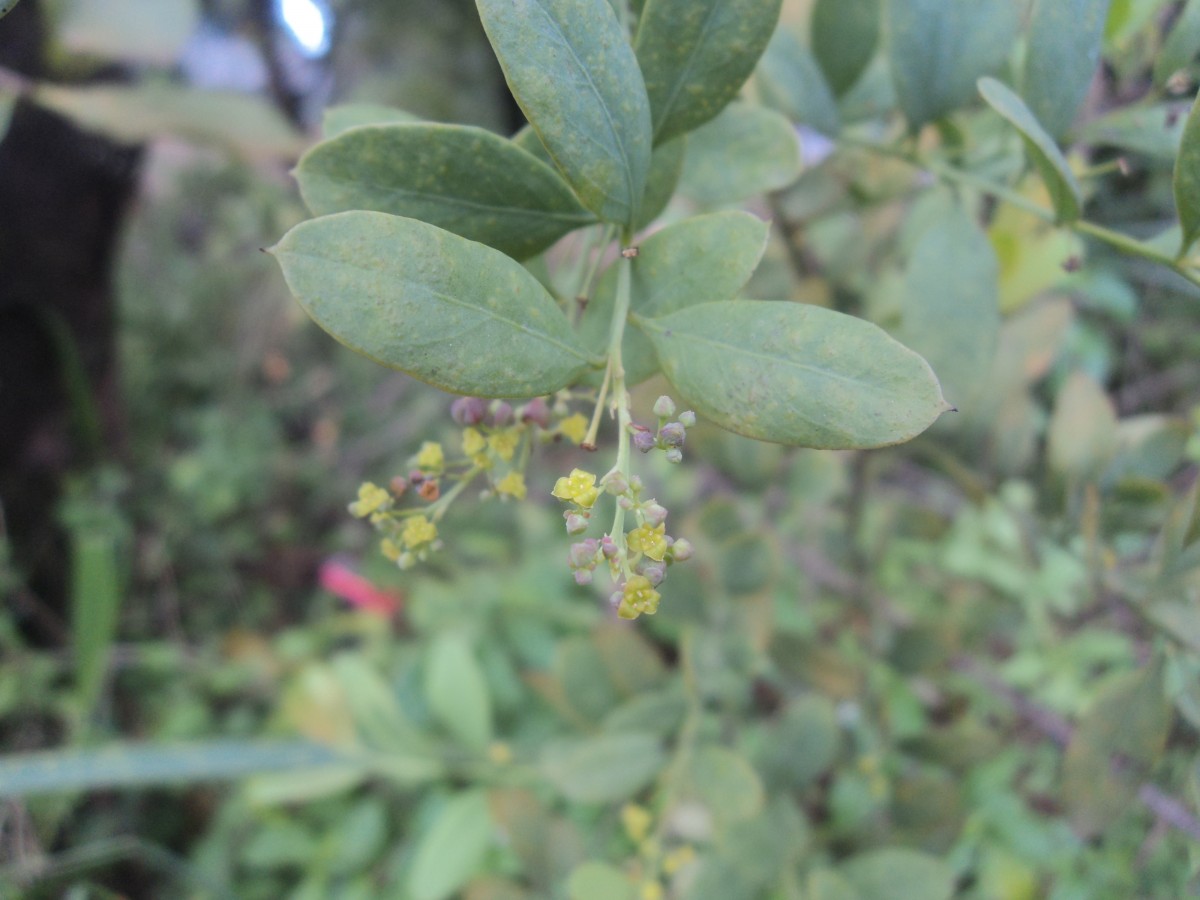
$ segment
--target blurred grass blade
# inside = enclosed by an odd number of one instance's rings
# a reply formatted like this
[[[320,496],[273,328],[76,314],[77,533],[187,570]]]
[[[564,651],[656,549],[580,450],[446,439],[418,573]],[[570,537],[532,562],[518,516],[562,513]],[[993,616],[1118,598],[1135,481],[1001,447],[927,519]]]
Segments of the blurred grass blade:
[[[72,635],[76,664],[76,684],[81,710],[85,715],[93,708],[104,681],[110,648],[115,638],[121,595],[116,540],[110,531],[84,526],[76,529],[72,536]]]
[[[172,745],[123,744],[89,750],[51,751],[0,757],[0,797],[18,797],[39,794],[71,791],[145,787],[199,782],[232,780],[263,772],[321,768],[344,765],[348,758],[324,746],[305,741],[218,741]]]

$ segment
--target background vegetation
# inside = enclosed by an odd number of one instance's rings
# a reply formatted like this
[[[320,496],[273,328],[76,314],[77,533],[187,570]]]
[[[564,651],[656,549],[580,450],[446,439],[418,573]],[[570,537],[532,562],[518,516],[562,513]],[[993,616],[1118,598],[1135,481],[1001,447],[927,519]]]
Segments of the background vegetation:
[[[91,333],[69,317],[51,356],[63,451],[34,501],[6,487],[0,562],[0,894],[26,897],[644,898],[997,898],[1176,898],[1200,892],[1200,585],[1196,473],[1200,457],[1200,289],[1180,237],[1198,200],[1176,203],[1180,148],[1200,74],[1200,1],[1130,0],[1107,2],[785,2],[778,31],[740,101],[689,138],[672,216],[741,206],[772,222],[770,245],[745,294],[826,306],[872,319],[925,355],[961,409],[909,445],[869,452],[786,450],[699,425],[682,466],[657,466],[652,485],[698,553],[673,574],[660,611],[631,628],[612,621],[594,591],[571,583],[553,483],[583,452],[553,444],[530,471],[527,503],[462,503],[443,523],[454,549],[405,574],[378,556],[369,529],[344,512],[359,482],[403,472],[423,440],[455,438],[446,396],[356,357],[313,327],[289,296],[265,247],[307,215],[286,170],[317,136],[325,102],[380,104],[511,134],[522,125],[469,2],[338,3],[331,53],[307,58],[263,4],[166,2],[24,0],[0,25],[0,105],[10,150],[33,108],[54,110],[114,152],[135,144],[136,196],[115,221],[116,392],[92,378]],[[1003,84],[1014,86],[1046,133],[1026,129]],[[633,398],[644,415],[664,386],[652,379]],[[22,531],[37,507],[53,520],[50,531]],[[36,16],[45,39],[13,37]],[[1064,214],[1075,178],[1082,219]],[[1055,160],[1030,134],[1067,149]],[[36,67],[11,48],[36,44]]]

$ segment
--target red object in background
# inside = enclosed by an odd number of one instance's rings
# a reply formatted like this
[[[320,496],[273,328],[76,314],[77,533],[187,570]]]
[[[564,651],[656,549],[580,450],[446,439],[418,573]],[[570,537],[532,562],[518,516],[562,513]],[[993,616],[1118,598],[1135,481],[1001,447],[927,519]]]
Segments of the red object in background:
[[[386,617],[395,616],[404,600],[399,592],[381,589],[340,561],[334,559],[323,562],[319,570],[319,582],[322,587],[360,609]]]

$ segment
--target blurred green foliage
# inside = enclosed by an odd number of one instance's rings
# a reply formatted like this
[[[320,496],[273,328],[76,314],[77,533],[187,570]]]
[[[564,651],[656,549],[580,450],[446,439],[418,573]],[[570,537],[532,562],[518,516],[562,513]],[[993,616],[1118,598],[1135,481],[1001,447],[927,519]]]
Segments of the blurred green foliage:
[[[865,455],[779,449],[701,425],[685,467],[658,466],[649,480],[698,549],[658,614],[625,628],[564,575],[560,512],[541,502],[468,507],[449,516],[456,552],[409,576],[375,558],[369,534],[343,511],[362,477],[399,470],[422,440],[452,434],[444,397],[342,351],[298,314],[262,247],[305,214],[279,166],[158,143],[120,260],[121,354],[129,447],[76,480],[60,513],[71,535],[76,607],[56,646],[32,646],[21,624],[38,607],[0,543],[0,793],[0,895],[312,898],[695,898],[796,900],[1179,898],[1197,890],[1200,784],[1200,530],[1195,482],[1200,453],[1200,291],[1168,268],[1025,214],[1019,199],[1050,208],[1050,195],[1026,173],[1023,137],[969,91],[897,100],[884,50],[862,18],[880,4],[819,2],[811,34],[870,43],[860,59],[810,47],[809,3],[791,3],[752,90],[793,121],[841,138],[792,185],[777,184],[769,154],[714,161],[700,133],[674,203],[689,211],[748,201],[775,224],[751,292],[857,312],[913,342],[960,395],[960,412],[908,446]],[[1180,249],[1172,182],[1182,114],[1198,80],[1195,5],[1114,0],[1103,37],[1104,66],[1069,153],[1089,220]],[[347,34],[334,63],[354,100],[402,106],[424,116],[506,128],[497,73],[469,3],[341,4]],[[318,565],[338,553],[405,599],[395,619],[347,608],[318,586]],[[1019,87],[1021,36],[998,57],[967,59]],[[554,446],[530,493],[543,499],[576,452]],[[1009,202],[942,172],[948,166],[1010,188]],[[897,105],[919,118],[950,113],[912,139],[892,112]],[[734,131],[749,102],[706,128]],[[647,409],[661,387],[652,380],[633,399]],[[824,86],[797,93],[796,78]]]

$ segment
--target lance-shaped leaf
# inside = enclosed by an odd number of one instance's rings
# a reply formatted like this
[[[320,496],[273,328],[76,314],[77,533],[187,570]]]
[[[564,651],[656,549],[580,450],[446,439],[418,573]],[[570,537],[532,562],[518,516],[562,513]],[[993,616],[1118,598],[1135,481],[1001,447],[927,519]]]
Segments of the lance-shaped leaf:
[[[656,144],[689,131],[715,117],[734,98],[755,67],[773,33],[780,14],[781,0],[647,0],[638,24],[635,47],[651,106]]]
[[[817,0],[812,14],[811,37],[813,51],[829,84],[837,95],[842,95],[854,85],[870,63],[878,44],[882,15],[881,0]]]
[[[606,221],[627,225],[634,223],[646,182],[651,150],[650,104],[634,53],[608,0],[476,0],[482,22],[516,100],[553,159],[585,205]]]
[[[1086,94],[1100,60],[1103,33],[1110,0],[1036,0],[1030,26],[1022,92],[1032,114],[1054,138],[1060,138],[1068,131]]]
[[[1019,19],[1017,4],[1009,0],[890,0],[887,5],[890,61],[897,97],[911,128],[915,130],[971,102],[978,77],[998,71],[1006,61],[1018,31]]]
[[[876,447],[898,443],[916,436],[949,409],[936,378],[926,361],[869,322],[819,307],[787,302],[742,301],[703,304],[657,319],[634,319],[652,341],[665,375],[688,404],[720,426],[755,439],[816,448],[839,449]]]
[[[309,150],[295,170],[303,199],[316,216],[351,210],[373,210],[422,220],[522,259],[538,253],[570,231],[595,221],[554,169],[511,142],[482,128],[435,124],[397,124],[356,127]]]
[[[981,78],[978,85],[979,92],[992,107],[1021,133],[1029,153],[1050,194],[1058,220],[1062,222],[1070,222],[1079,218],[1082,204],[1081,190],[1063,154],[1020,97],[1004,84],[992,78]]]
[[[796,123],[807,125],[827,135],[836,136],[840,128],[840,115],[836,99],[817,60],[809,49],[800,43],[788,30],[780,28],[772,39],[760,63],[756,83],[764,103],[782,112]]]
[[[498,251],[420,221],[369,211],[352,211],[311,220],[294,227],[272,250],[294,295],[317,322],[341,342],[376,361],[450,392],[492,397],[536,396],[554,392],[578,378],[593,363],[578,343],[565,316],[544,288],[518,263]]]
[[[1174,194],[1179,218],[1182,229],[1182,242],[1179,253],[1184,255],[1200,235],[1200,103],[1195,103],[1188,117],[1174,172]]]
[[[696,304],[733,299],[749,280],[766,249],[768,224],[750,214],[739,210],[692,217],[653,234],[640,245],[638,257],[631,264],[631,310],[645,317],[663,316]],[[600,350],[605,347],[616,295],[618,260],[601,278],[580,324],[580,338],[585,345]],[[640,332],[627,328],[621,354],[629,385],[644,381],[659,369],[652,345]]]

